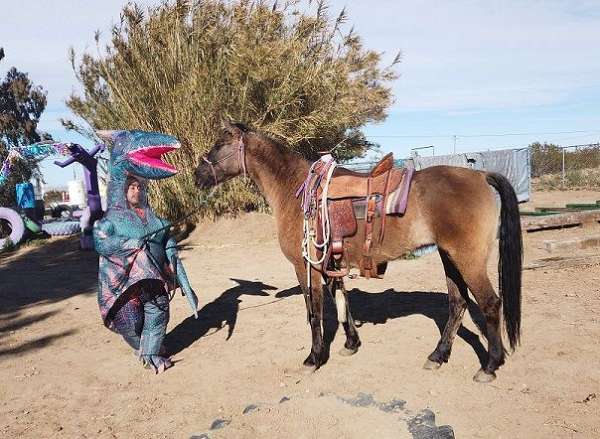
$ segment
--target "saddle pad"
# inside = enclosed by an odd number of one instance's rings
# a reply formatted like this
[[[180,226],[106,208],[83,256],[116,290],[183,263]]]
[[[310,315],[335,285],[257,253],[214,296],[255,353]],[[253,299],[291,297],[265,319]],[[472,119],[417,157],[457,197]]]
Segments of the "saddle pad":
[[[415,171],[414,168],[405,168],[404,176],[400,185],[393,191],[389,193],[386,202],[385,211],[386,215],[402,215],[406,212],[408,197],[413,176]]]
[[[392,192],[389,193],[386,200],[385,213],[387,215],[402,215],[406,212],[409,190],[410,192],[410,186],[415,169],[407,168],[404,177],[399,187]],[[352,198],[352,203],[355,215],[357,220],[364,220],[366,216],[366,199],[363,197],[359,198]],[[378,194],[373,195],[376,199],[376,209],[375,216],[380,218],[382,211],[382,207],[383,196]]]

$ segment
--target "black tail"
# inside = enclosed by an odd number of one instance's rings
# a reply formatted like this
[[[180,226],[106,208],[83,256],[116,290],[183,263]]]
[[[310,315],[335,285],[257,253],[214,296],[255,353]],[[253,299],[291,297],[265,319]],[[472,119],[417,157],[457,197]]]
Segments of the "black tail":
[[[486,179],[489,184],[497,190],[501,200],[499,252],[499,290],[502,300],[505,325],[511,349],[515,349],[519,343],[521,322],[521,284],[522,262],[522,241],[520,217],[517,197],[511,184],[503,175],[496,173],[487,173]]]

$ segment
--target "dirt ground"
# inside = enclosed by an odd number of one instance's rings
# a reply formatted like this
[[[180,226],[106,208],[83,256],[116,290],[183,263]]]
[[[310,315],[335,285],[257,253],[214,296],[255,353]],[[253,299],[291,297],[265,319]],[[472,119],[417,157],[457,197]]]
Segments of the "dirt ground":
[[[44,246],[27,246],[0,259],[0,436],[26,438],[74,437],[115,438],[203,438],[450,438],[498,438],[600,438],[600,267],[597,248],[556,255],[545,252],[542,241],[600,233],[600,226],[539,232],[525,235],[525,265],[546,257],[589,256],[589,263],[567,268],[541,268],[524,271],[522,344],[499,371],[497,380],[489,384],[476,384],[471,378],[485,359],[485,342],[468,315],[456,340],[450,362],[437,371],[423,370],[423,362],[436,345],[447,316],[446,286],[438,254],[392,263],[384,280],[350,280],[352,314],[361,322],[359,333],[363,343],[357,355],[345,358],[337,354],[344,341],[342,328],[334,334],[329,361],[314,374],[303,374],[301,363],[310,350],[310,331],[305,319],[305,308],[290,264],[280,255],[271,216],[254,214],[200,226],[185,242],[181,254],[201,303],[200,320],[190,319],[185,298],[174,297],[167,343],[176,361],[175,367],[158,376],[142,368],[124,342],[102,326],[95,298],[97,261],[95,254],[77,251],[77,239],[52,239]],[[600,192],[535,194],[533,204],[592,202],[600,198]],[[337,328],[332,303],[325,323],[331,335]],[[496,255],[490,263],[490,271],[496,279]]]

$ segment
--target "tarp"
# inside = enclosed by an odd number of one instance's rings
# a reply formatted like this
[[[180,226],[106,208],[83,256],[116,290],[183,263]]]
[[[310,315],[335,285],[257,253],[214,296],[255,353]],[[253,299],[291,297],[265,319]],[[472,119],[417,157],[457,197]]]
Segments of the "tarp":
[[[419,156],[406,160],[408,166],[412,165],[418,170],[428,167],[440,165],[445,165],[465,167],[469,167],[476,170],[483,170],[493,172],[497,172],[505,176],[513,186],[517,195],[519,202],[525,202],[529,200],[530,196],[530,177],[531,173],[530,152],[528,148],[521,148],[517,149],[512,149],[465,153],[451,155],[424,157]]]

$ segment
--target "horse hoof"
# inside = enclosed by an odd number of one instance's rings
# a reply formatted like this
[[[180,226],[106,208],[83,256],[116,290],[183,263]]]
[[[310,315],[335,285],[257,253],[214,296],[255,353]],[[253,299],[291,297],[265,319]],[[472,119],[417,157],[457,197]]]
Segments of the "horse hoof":
[[[488,383],[496,379],[496,375],[494,372],[490,373],[485,372],[483,369],[480,369],[475,375],[473,378],[474,381],[480,383]]]
[[[441,367],[441,363],[435,362],[428,359],[423,366],[424,369],[429,370],[436,370],[440,368]]]
[[[316,372],[317,368],[315,365],[306,365],[306,364],[302,366],[301,370],[302,374],[307,375],[311,375]]]
[[[343,347],[343,348],[339,350],[339,355],[344,356],[351,356],[355,354],[358,350],[358,348],[349,349],[345,347]]]

